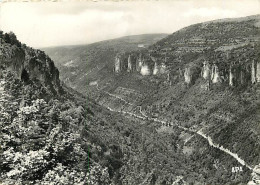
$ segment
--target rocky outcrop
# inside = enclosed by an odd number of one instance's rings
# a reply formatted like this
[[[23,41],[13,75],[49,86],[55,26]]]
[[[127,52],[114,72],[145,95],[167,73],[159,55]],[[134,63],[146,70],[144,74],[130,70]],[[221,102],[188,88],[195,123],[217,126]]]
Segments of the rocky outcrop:
[[[245,78],[246,74],[246,70],[243,65],[242,67],[241,65],[240,69],[239,80],[241,85],[245,84],[246,80]]]
[[[143,58],[143,62],[141,67],[140,74],[144,76],[149,75],[151,75],[153,72],[153,62],[149,56],[147,56]]]
[[[122,67],[120,55],[117,55],[115,59],[115,64],[114,69],[115,73],[117,73],[121,72]]]
[[[194,84],[196,80],[200,77],[201,72],[201,68],[199,67],[200,66],[194,63],[192,63],[190,64],[184,68],[184,79],[185,83],[190,84]]]
[[[216,83],[221,82],[220,74],[219,73],[219,69],[217,65],[215,64],[213,64],[211,71],[211,79],[212,83]]]
[[[257,61],[256,72],[256,81],[259,82],[260,82],[260,61]]]
[[[253,84],[257,82],[257,64],[254,60],[251,64],[249,61],[242,61],[244,60],[238,61],[234,61],[234,58],[233,61],[230,65],[225,65],[218,63],[214,63],[211,68],[209,62],[205,61],[203,62],[203,66],[201,70],[201,75],[203,79],[208,80],[210,84],[221,83],[226,81],[229,85],[230,86],[237,87],[241,85],[247,85],[251,83]],[[220,66],[221,68],[218,67]]]
[[[160,67],[160,74],[165,74],[167,70],[166,64],[163,62]]]
[[[139,72],[140,72],[143,64],[142,54],[141,56],[141,53],[137,59],[136,66],[136,71]]]
[[[251,64],[249,61],[240,61],[236,63],[235,62],[230,64],[229,69],[228,82],[229,80],[229,86],[232,86],[237,87],[242,85],[242,86],[256,83],[256,66],[254,60]]]
[[[158,74],[160,69],[158,64],[157,63],[156,61],[154,64],[153,73],[153,75],[157,75]]]
[[[53,61],[42,51],[33,49],[25,46],[19,47],[9,44],[5,43],[1,45],[0,50],[1,56],[0,54],[1,65],[8,70],[14,72],[15,76],[22,81],[29,82],[29,80],[37,80],[44,85],[49,88],[53,92],[57,93],[61,92],[61,87],[59,77],[59,71],[55,66]]]
[[[167,72],[167,67],[165,63],[163,61],[160,65],[156,62],[154,62],[153,73],[153,75],[166,74]]]
[[[204,61],[203,63],[202,76],[203,78],[207,80],[210,79],[210,66],[208,61]]]
[[[255,61],[254,59],[251,65],[251,83],[253,84],[259,82],[260,82],[260,62],[255,62]]]
[[[0,46],[0,55],[1,65],[11,71],[14,71],[15,73],[16,78],[21,79],[22,72],[24,68],[25,60],[25,53],[23,49],[15,46],[11,46],[10,44],[4,44]]]
[[[131,72],[136,72],[141,74],[142,75],[151,75],[151,74],[155,75],[168,74],[168,72],[166,64],[163,62],[158,64],[158,63],[155,58],[149,55],[145,55],[141,54],[137,57],[136,58],[134,54],[128,54],[128,56],[125,55],[127,54],[120,54],[118,53],[115,58],[114,67],[114,71],[115,73],[119,73],[124,71]]]
[[[147,76],[145,75],[150,75],[151,73],[151,71],[148,65],[149,64],[144,63],[141,67],[140,73],[142,74],[140,75]]]
[[[229,84],[230,86],[234,86],[234,75],[232,69],[232,65],[230,65],[229,74]]]
[[[253,60],[251,68],[251,80],[252,84],[256,83],[256,68],[255,61]]]
[[[53,62],[44,52],[39,50],[35,50],[29,49],[30,50],[25,50],[25,60],[26,58],[25,69],[27,73],[28,73],[31,78],[35,78],[43,82],[49,83],[47,82],[52,82],[55,88],[57,88],[57,85],[60,83],[59,78],[59,72],[57,68],[55,67]]]
[[[133,63],[131,55],[128,56],[128,61],[127,72],[132,72],[133,70]]]
[[[188,67],[186,67],[184,73],[184,77],[185,83],[190,84],[191,82],[192,77],[190,68]]]
[[[223,62],[215,62],[211,65],[210,61],[204,60],[202,68],[200,67],[201,63],[195,62],[196,63],[191,63],[183,69],[179,68],[179,72],[174,76],[173,74],[173,79],[184,78],[185,83],[189,84],[193,83],[201,76],[205,80],[205,84],[201,84],[202,89],[209,90],[212,84],[223,83],[229,84],[229,86],[237,87],[241,85],[247,85],[253,83],[260,82],[260,64],[254,61],[250,64],[251,62],[245,61],[246,57],[239,61],[236,61],[228,55],[228,56],[225,60],[232,60],[232,63],[228,65]],[[171,79],[169,79],[169,75],[170,71],[168,70],[165,62],[159,62],[160,58],[156,58],[153,56],[139,53],[139,57],[135,57],[135,54],[131,53],[132,54],[118,54],[115,59],[115,67],[114,69],[115,73],[119,73],[123,71],[132,72],[136,72],[144,76],[151,75],[165,75],[165,83],[172,83]],[[220,58],[221,56],[215,57]]]

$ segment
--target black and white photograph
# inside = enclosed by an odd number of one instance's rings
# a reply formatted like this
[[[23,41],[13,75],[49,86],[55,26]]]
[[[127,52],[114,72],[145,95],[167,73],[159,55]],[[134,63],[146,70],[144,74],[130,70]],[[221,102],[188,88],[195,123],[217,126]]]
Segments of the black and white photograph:
[[[260,0],[0,0],[0,185],[260,185]]]

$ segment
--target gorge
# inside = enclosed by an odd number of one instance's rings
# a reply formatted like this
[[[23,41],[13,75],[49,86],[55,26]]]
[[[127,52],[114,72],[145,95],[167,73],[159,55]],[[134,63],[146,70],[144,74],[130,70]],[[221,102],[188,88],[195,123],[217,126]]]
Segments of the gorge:
[[[135,122],[135,130],[141,138],[145,137],[150,139],[140,139],[145,143],[142,147],[139,158],[144,152],[151,162],[146,161],[146,165],[135,166],[131,155],[136,157],[138,149],[126,159],[130,164],[120,169],[127,173],[133,173],[142,169],[145,173],[134,180],[128,176],[121,177],[130,184],[144,182],[145,179],[151,183],[154,175],[156,184],[161,184],[160,175],[153,173],[153,161],[163,161],[165,166],[170,166],[168,172],[164,171],[169,180],[171,169],[176,169],[175,163],[171,161],[177,158],[182,161],[186,168],[191,168],[188,174],[179,174],[166,182],[173,182],[177,179],[187,182],[191,182],[188,176],[196,177],[196,182],[201,183],[210,182],[214,184],[224,184],[228,182],[236,183],[241,182],[246,183],[259,176],[252,174],[257,174],[260,161],[259,154],[260,149],[259,136],[259,81],[259,45],[260,35],[258,23],[260,19],[259,15],[244,18],[210,21],[189,26],[173,33],[145,48],[140,48],[136,50],[114,50],[108,54],[109,58],[99,60],[103,65],[96,66],[94,61],[90,60],[94,73],[87,73],[89,79],[81,82],[90,84],[87,89],[82,89],[83,83],[74,82],[72,87],[87,95],[101,106],[118,116],[122,115],[128,120]],[[169,155],[162,160],[163,152],[158,151],[156,155],[152,154],[157,150],[152,147],[151,152],[149,146],[153,146],[159,141],[175,148],[175,153],[169,148],[162,150]],[[207,157],[199,158],[208,154],[221,161],[222,169],[221,173],[218,168],[211,169]],[[130,143],[134,141],[135,136],[127,137],[123,142],[127,144],[120,144],[121,150],[125,152],[134,148]],[[233,167],[238,167],[243,165],[243,173],[236,174],[232,172]],[[79,72],[78,68],[68,66],[68,69],[84,77],[84,73]],[[130,124],[117,128],[119,132],[134,125]],[[196,164],[196,170],[189,165],[199,159],[203,162]],[[73,79],[73,75],[62,72],[62,67],[60,72],[68,78]],[[170,137],[174,138],[175,146],[171,145]],[[209,172],[213,172],[210,178],[204,175]],[[168,159],[168,156],[178,154],[175,158]],[[103,53],[96,48],[97,53]],[[156,145],[159,148],[165,145]],[[203,176],[195,175],[197,172]],[[202,170],[207,168],[207,173]],[[180,166],[176,172],[180,172]],[[79,66],[80,62],[74,64]],[[151,129],[150,133],[146,129]]]

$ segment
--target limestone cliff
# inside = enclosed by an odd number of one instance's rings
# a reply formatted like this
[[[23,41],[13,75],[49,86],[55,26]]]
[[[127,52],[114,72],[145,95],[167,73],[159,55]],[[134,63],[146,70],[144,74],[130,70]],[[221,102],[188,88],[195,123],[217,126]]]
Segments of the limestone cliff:
[[[13,72],[17,78],[29,83],[29,80],[37,80],[41,83],[50,88],[51,91],[55,93],[60,93],[61,87],[59,77],[59,71],[54,65],[53,61],[42,51],[30,48],[26,46],[19,47],[15,45],[12,45],[8,43],[2,43],[0,47],[0,63],[2,67]]]
[[[203,61],[203,66],[201,70],[201,76],[206,80],[213,84],[215,83],[219,83],[227,81],[230,87],[231,86],[237,86],[247,84],[251,83],[249,82],[255,83],[256,81],[256,66],[254,60],[251,65],[248,61],[243,62],[239,61],[240,62],[233,62],[227,66],[223,67],[223,65],[221,69],[219,67],[220,63],[215,62],[211,68],[209,62],[208,62]]]
[[[246,74],[246,70],[244,66],[242,68],[242,65],[240,69],[239,80],[241,85],[245,84],[246,80],[245,79]]]
[[[184,82],[188,84],[194,84],[196,80],[200,77],[201,71],[201,69],[198,64],[192,63],[190,63],[190,64],[184,67],[184,74],[183,72],[184,78]],[[180,73],[183,70],[179,70]]]
[[[157,75],[160,69],[158,64],[156,63],[158,62],[154,62],[154,64],[153,75]]]
[[[39,79],[42,82],[49,83],[51,82],[52,83],[57,92],[60,84],[59,77],[59,72],[57,68],[55,67],[53,62],[43,51],[30,49],[26,49],[25,52],[25,65],[23,70],[26,70],[30,77],[31,78]]]
[[[142,74],[140,75],[147,76],[145,75],[150,75],[151,73],[151,71],[148,65],[149,64],[144,63],[141,67],[140,73]]]
[[[234,75],[232,69],[232,65],[230,65],[229,74],[229,84],[230,86],[234,86]]]
[[[211,71],[211,77],[212,83],[216,83],[221,82],[220,74],[219,73],[219,69],[217,65],[215,64],[213,64]]]
[[[173,63],[166,63],[166,58],[164,53],[159,54],[149,50],[136,53],[131,53],[119,55],[119,53],[115,59],[115,72],[117,73],[123,71],[131,72],[135,72],[145,76],[148,75],[157,75],[161,77],[165,75],[165,79],[166,79],[168,74],[172,72],[172,79],[177,82],[184,76],[184,82],[188,84],[194,84],[199,77],[203,78],[205,83],[202,88],[205,89],[210,89],[213,84],[223,83],[221,84],[236,87],[243,86],[258,82],[260,82],[260,66],[259,62],[254,61],[250,62],[252,56],[250,56],[254,48],[252,47],[246,48],[251,51],[246,52],[243,55],[244,50],[240,49],[230,52],[225,53],[223,52],[216,52],[214,55],[208,56],[207,55],[199,57],[191,62],[187,63],[187,61],[185,61],[186,64],[178,68],[174,69],[175,67],[174,63],[179,64],[183,63],[180,56],[173,58]],[[165,58],[164,62],[162,60]],[[166,80],[167,81],[172,81],[170,80]]]
[[[228,76],[229,86],[233,86],[237,87],[243,85],[247,85],[256,83],[256,72],[255,63],[253,60],[252,62],[248,61],[241,61],[237,63],[231,63],[229,67],[229,74]]]
[[[142,54],[141,56],[141,53],[137,59],[136,64],[136,71],[139,72],[140,72],[143,64]]]
[[[210,66],[208,61],[204,61],[203,63],[202,76],[203,78],[207,80],[210,79]]]
[[[190,68],[188,67],[186,67],[184,73],[184,77],[185,83],[190,84],[191,82],[192,77]]]
[[[259,84],[260,80],[260,63],[258,60],[256,70],[256,80]]]
[[[21,79],[22,72],[24,68],[25,60],[25,53],[23,49],[15,46],[10,45],[10,44],[5,43],[0,45],[0,55],[1,65],[12,71],[16,72],[15,74],[17,78]]]
[[[145,76],[147,75],[151,75],[153,72],[153,62],[151,58],[151,57],[146,55],[146,56],[143,57],[143,62],[141,67],[140,74]]]
[[[251,67],[251,80],[252,84],[256,83],[256,70],[255,61],[253,60]]]
[[[166,64],[163,62],[160,67],[160,74],[165,74],[167,70]]]
[[[251,66],[251,80],[252,84],[253,84],[258,82],[259,84],[260,80],[260,62],[255,62],[253,59]]]
[[[133,63],[132,58],[130,54],[128,57],[128,63],[127,72],[132,72],[133,70],[133,65],[132,61]]]
[[[122,65],[121,64],[120,56],[118,54],[115,59],[115,66],[114,67],[115,73],[117,73],[121,72]]]

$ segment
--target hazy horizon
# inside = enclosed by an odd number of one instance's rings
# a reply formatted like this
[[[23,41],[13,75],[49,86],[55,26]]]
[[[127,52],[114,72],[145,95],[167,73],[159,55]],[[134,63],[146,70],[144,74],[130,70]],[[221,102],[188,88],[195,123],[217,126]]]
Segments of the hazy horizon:
[[[88,43],[69,45],[61,45],[55,46],[39,47],[40,48],[45,48],[60,47],[71,47],[83,45],[88,45],[100,42],[114,40],[123,38],[127,37],[131,37],[145,35],[154,35],[158,34],[159,35],[163,35],[165,34],[166,36],[172,34],[170,33],[144,33],[146,34],[131,35],[127,35],[119,37],[117,37],[109,39],[102,40],[94,42]]]
[[[218,19],[242,17],[259,14],[260,12],[260,0],[232,0],[228,1],[220,0],[192,0],[182,1],[178,0],[170,1],[163,1],[127,1],[113,2],[115,1],[95,2],[90,1],[84,2],[63,2],[13,3],[2,3],[0,9],[0,29],[6,32],[13,31],[17,36],[19,40],[29,46],[39,48],[61,46],[68,46],[89,44],[100,41],[114,39],[126,36],[149,34],[159,34],[161,33],[170,34],[184,27],[194,24]]]

